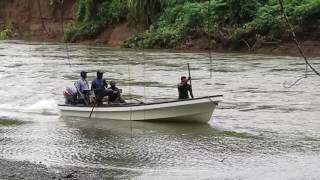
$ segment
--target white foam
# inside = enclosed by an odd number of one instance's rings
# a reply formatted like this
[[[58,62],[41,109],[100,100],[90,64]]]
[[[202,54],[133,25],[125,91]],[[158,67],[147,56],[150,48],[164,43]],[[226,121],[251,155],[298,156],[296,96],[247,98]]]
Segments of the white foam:
[[[48,99],[46,100],[40,100],[33,104],[29,106],[22,108],[22,111],[25,112],[38,113],[42,114],[46,114],[51,115],[51,114],[55,115],[58,114],[58,106],[55,100],[53,99]]]

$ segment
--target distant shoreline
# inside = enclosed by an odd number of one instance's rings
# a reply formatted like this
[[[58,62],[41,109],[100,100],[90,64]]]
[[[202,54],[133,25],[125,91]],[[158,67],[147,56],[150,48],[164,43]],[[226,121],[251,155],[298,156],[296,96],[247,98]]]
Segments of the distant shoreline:
[[[255,54],[270,55],[281,56],[285,56],[302,57],[298,50],[296,44],[292,42],[288,42],[284,43],[263,45],[258,49],[251,51],[245,49],[237,50],[231,50],[219,48],[220,49],[212,49],[210,53],[234,53]],[[301,41],[301,47],[303,51],[307,58],[310,57],[320,57],[320,41]],[[42,40],[38,38],[30,39],[23,38],[19,39],[13,38],[8,40],[17,41],[23,41],[31,43],[63,43],[60,41],[52,39]],[[196,48],[194,49],[190,48],[188,49],[144,49],[147,50],[160,50],[158,51],[164,50],[180,52],[193,53],[209,53],[209,50],[200,49]],[[70,43],[66,44],[73,45],[93,45],[109,47],[114,48],[120,48],[120,46],[114,45],[110,45],[102,43],[97,43],[93,41],[82,41],[84,42]]]

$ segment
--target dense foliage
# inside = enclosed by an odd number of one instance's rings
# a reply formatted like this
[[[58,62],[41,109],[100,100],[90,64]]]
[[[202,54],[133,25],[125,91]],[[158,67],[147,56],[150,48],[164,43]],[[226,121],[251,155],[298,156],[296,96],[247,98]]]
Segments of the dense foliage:
[[[184,45],[194,38],[201,36],[204,37],[209,37],[215,42],[229,42],[233,45],[244,41],[251,45],[259,38],[268,41],[282,38],[287,35],[288,27],[285,21],[280,7],[279,0],[79,0],[79,5],[77,19],[75,23],[71,25],[65,35],[66,40],[70,41],[80,38],[90,38],[95,36],[104,28],[120,21],[128,21],[135,25],[139,24],[146,28],[146,32],[139,34],[135,34],[123,45],[127,47],[166,48],[176,48]],[[320,0],[283,0],[286,13],[289,19],[296,31],[315,31],[320,29]]]
[[[5,30],[0,30],[0,40],[5,40],[9,39],[9,37],[11,34],[11,30],[8,28],[3,29]]]

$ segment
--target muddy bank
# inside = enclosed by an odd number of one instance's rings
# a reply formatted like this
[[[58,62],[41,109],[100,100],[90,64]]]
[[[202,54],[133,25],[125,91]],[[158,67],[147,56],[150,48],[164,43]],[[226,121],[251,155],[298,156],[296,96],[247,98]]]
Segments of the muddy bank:
[[[61,41],[63,36],[63,29],[62,25],[66,26],[73,21],[77,9],[76,4],[76,0],[72,0],[64,1],[62,8],[58,5],[50,4],[50,1],[34,0],[2,0],[0,3],[0,30],[6,28],[11,30],[10,38],[15,39],[31,41]]]
[[[11,30],[9,38],[13,40],[19,40],[43,42],[63,42],[64,33],[70,24],[75,21],[78,8],[77,0],[72,0],[64,1],[63,5],[50,4],[50,1],[36,0],[0,0],[0,31],[7,29]],[[123,22],[105,28],[102,32],[92,39],[74,39],[73,42],[78,43],[96,43],[114,46],[120,45],[124,41],[128,39],[132,34],[138,31],[127,23]]]
[[[110,169],[94,168],[72,167],[49,167],[39,163],[38,164],[25,161],[13,161],[1,159],[0,162],[0,179],[28,179],[32,180],[37,179],[41,180],[46,179],[77,179],[77,180],[81,179],[85,180],[94,179],[105,179],[122,178],[126,179],[131,178],[138,175],[137,172],[128,171],[122,170]]]

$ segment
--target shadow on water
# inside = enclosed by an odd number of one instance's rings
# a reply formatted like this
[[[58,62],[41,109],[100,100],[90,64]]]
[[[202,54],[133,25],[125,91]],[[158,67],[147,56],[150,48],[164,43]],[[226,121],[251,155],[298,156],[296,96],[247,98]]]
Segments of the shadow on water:
[[[188,138],[209,137],[220,137],[247,138],[253,138],[255,139],[260,137],[247,133],[241,133],[233,131],[228,131],[214,127],[210,126],[209,124],[201,123],[183,122],[185,123],[177,122],[169,122],[145,121],[125,121],[105,120],[95,119],[81,118],[65,117],[61,117],[68,127],[76,128],[86,135],[92,136],[94,138],[102,137],[111,135],[120,136],[142,136],[155,135],[153,136],[161,135],[179,137],[183,136]]]

